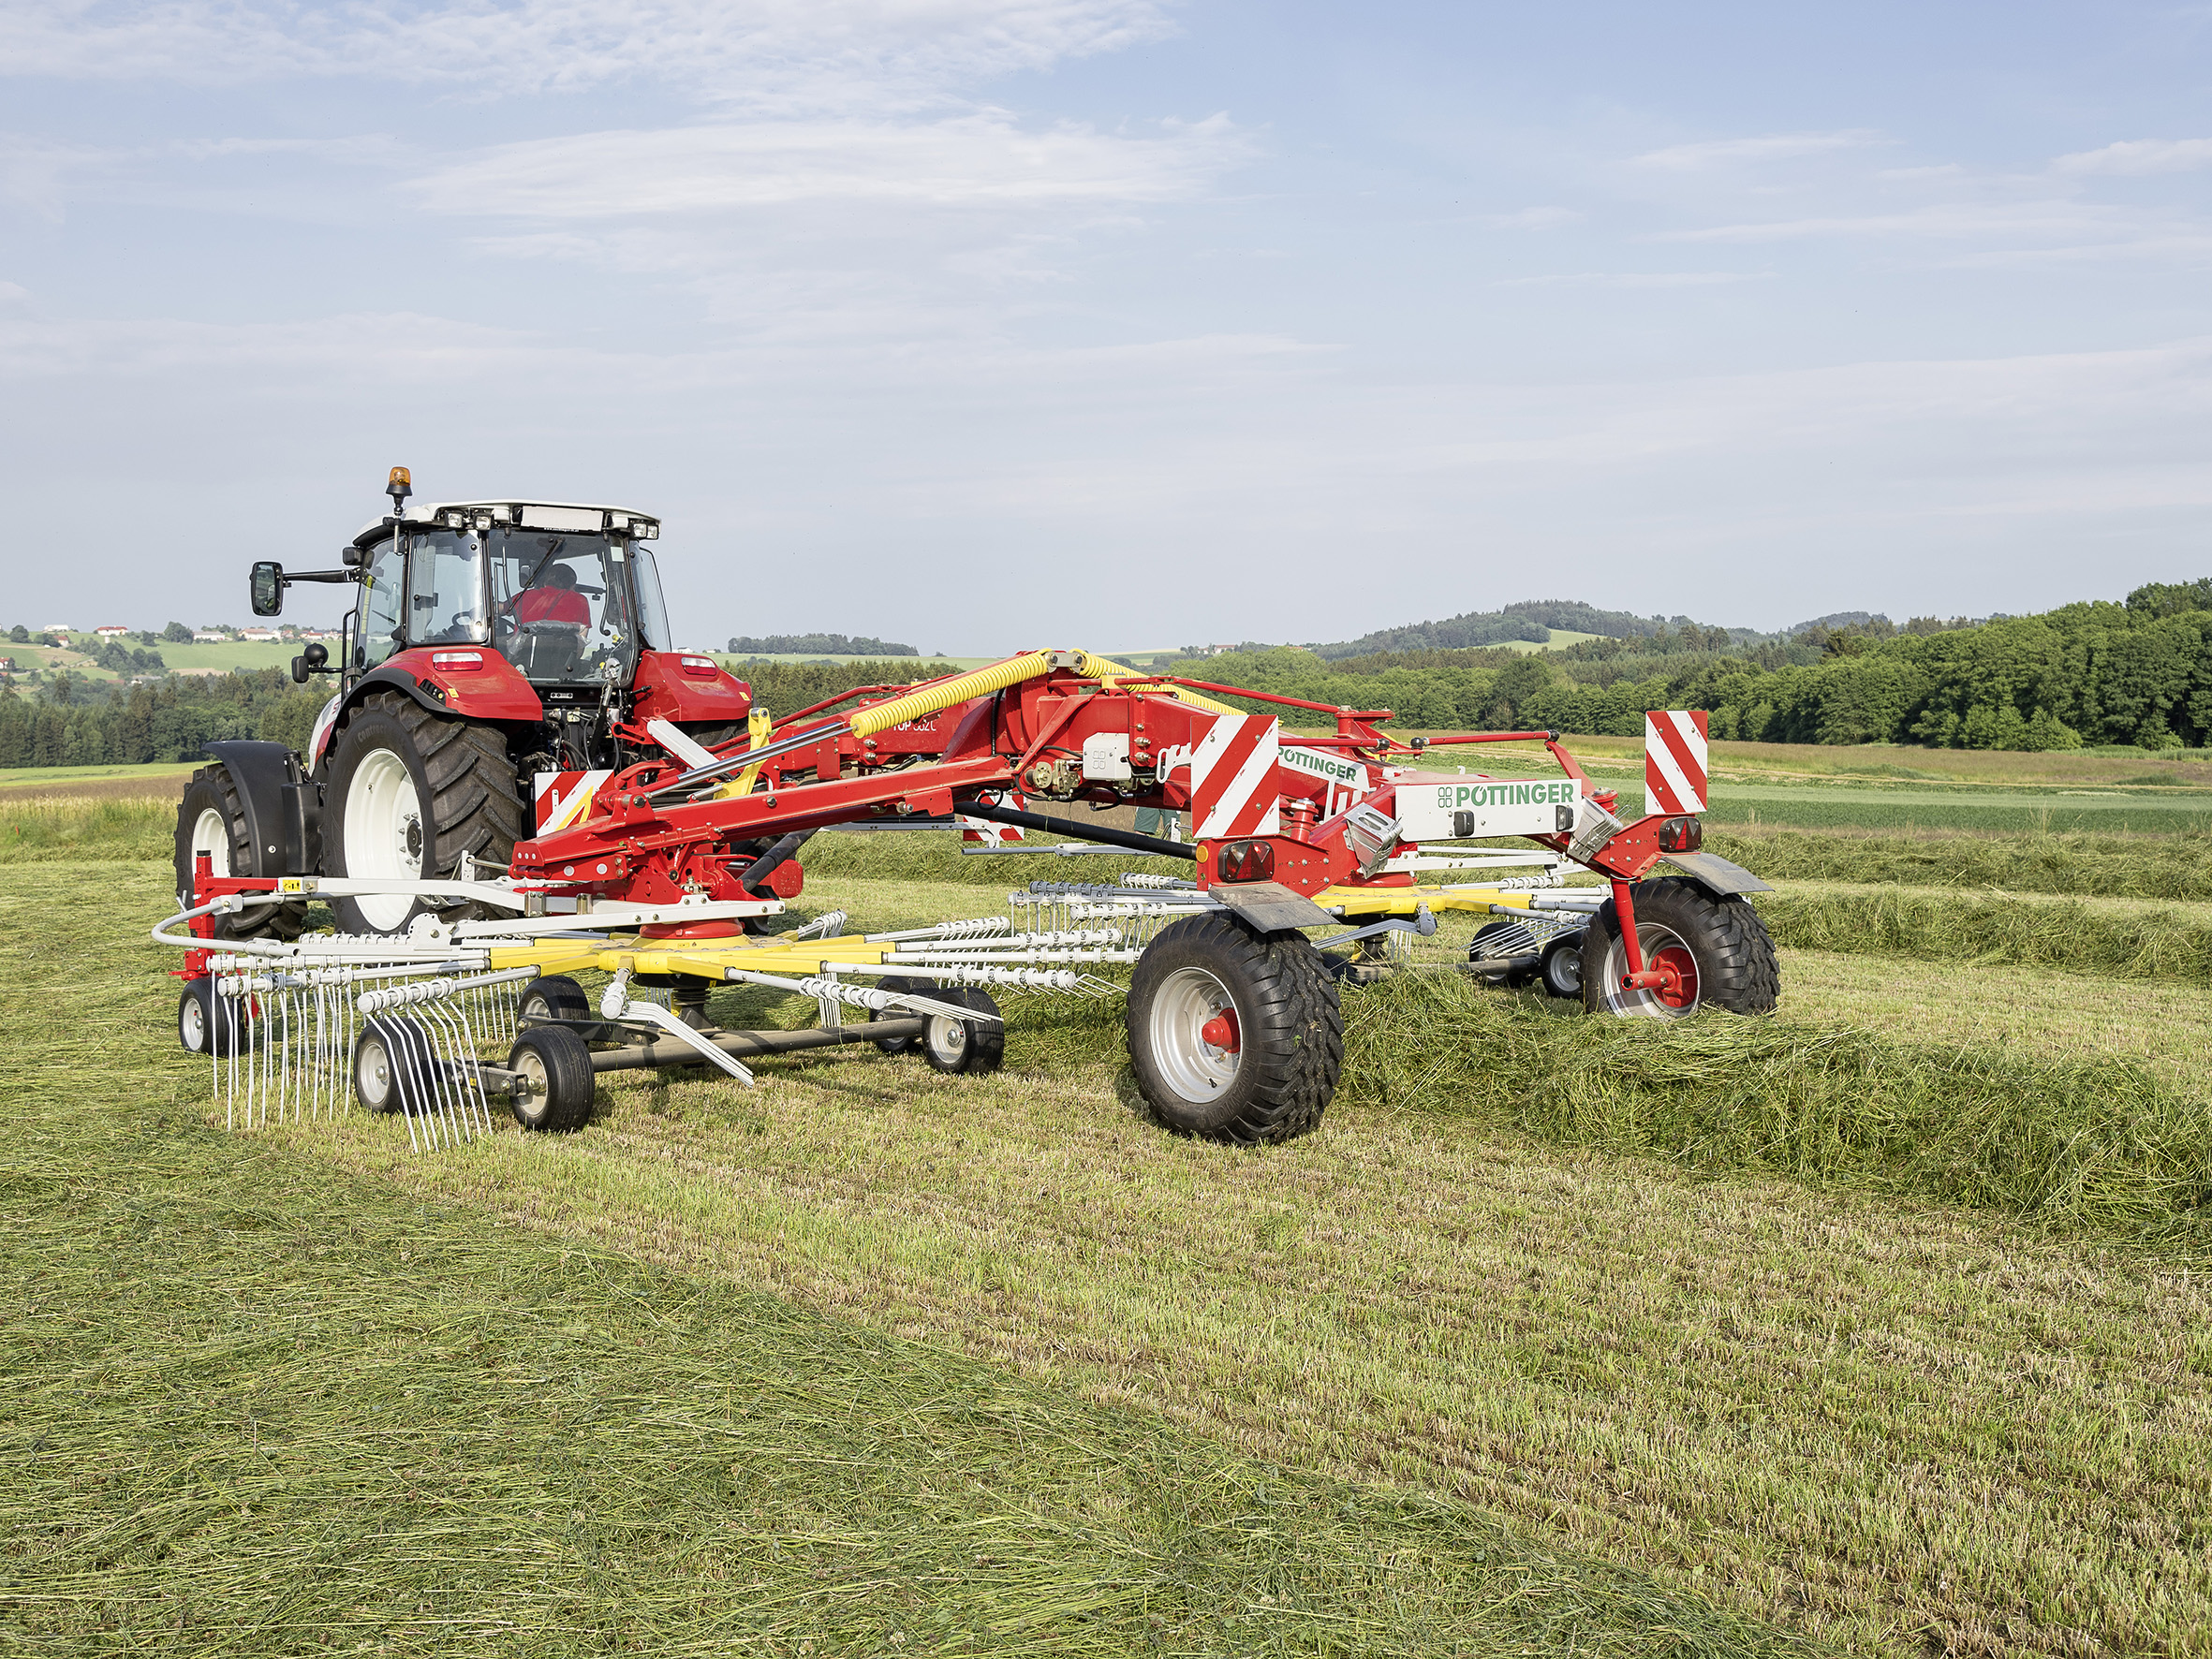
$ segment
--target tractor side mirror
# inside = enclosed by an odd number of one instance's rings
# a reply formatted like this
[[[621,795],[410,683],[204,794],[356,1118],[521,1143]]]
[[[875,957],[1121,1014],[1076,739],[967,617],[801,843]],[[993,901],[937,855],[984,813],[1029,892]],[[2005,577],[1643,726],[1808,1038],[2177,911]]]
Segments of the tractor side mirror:
[[[302,653],[292,660],[291,676],[296,683],[304,684],[312,674],[324,670],[330,654],[322,643],[310,641],[304,648]]]
[[[251,609],[256,616],[272,617],[281,613],[285,580],[281,564],[273,561],[258,561],[252,565],[250,581]]]

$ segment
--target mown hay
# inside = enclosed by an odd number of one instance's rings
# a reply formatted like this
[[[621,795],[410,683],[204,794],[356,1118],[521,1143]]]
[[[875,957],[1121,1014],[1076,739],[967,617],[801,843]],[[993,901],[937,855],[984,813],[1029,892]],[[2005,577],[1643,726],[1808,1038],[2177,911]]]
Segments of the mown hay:
[[[1821,880],[2177,901],[2212,900],[2212,844],[2194,837],[2136,841],[2106,836],[1855,836],[1786,831],[1752,836],[1711,833],[1706,847],[1773,880]]]
[[[1337,1108],[1373,1107],[1505,1123],[1556,1142],[1660,1157],[1701,1170],[1753,1170],[2001,1210],[2071,1230],[2193,1240],[2212,1182],[2212,1111],[2130,1064],[2032,1060],[1991,1044],[1913,1044],[1863,1032],[1709,1014],[1681,1023],[1575,1018],[1482,990],[1456,976],[1408,976],[1347,996],[1347,1053]]]
[[[2168,979],[2203,984],[2212,977],[2212,923],[2173,911],[2095,907],[2074,901],[1924,896],[1902,891],[1862,893],[1792,893],[1788,890],[1757,898],[1759,911],[1778,945],[1856,954],[1890,954],[1962,965],[1977,962],[2062,969],[2124,979]]]

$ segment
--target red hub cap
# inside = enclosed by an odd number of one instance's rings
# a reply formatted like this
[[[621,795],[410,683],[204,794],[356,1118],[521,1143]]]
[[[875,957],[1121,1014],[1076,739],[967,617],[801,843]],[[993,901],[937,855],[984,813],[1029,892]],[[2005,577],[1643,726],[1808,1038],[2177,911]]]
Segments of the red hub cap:
[[[1694,957],[1688,948],[1676,944],[1659,951],[1649,961],[1649,966],[1660,975],[1660,981],[1653,992],[1666,1007],[1682,1009],[1693,1006],[1698,999],[1698,976]]]
[[[1234,1008],[1225,1008],[1204,1022],[1199,1034],[1202,1041],[1214,1048],[1231,1053],[1238,1052],[1240,1046],[1240,1036]]]

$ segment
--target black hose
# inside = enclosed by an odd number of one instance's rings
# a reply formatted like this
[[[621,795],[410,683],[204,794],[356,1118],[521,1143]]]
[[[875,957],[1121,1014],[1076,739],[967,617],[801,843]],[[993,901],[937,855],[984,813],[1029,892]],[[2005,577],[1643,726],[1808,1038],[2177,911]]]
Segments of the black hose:
[[[738,877],[741,888],[759,894],[756,883],[762,881],[778,867],[796,854],[801,846],[817,832],[814,829],[790,832],[780,838],[743,871]]]
[[[1110,828],[1096,826],[980,802],[957,806],[957,812],[989,821],[1028,828],[1159,857],[1176,858],[1195,862],[1198,855],[1192,846]]]

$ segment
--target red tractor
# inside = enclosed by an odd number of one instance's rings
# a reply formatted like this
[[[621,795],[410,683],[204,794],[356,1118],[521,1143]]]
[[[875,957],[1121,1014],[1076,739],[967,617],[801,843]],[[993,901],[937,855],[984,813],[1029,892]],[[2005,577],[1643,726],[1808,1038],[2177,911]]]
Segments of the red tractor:
[[[391,469],[391,512],[367,524],[341,551],[342,569],[288,573],[275,561],[254,565],[251,594],[256,616],[278,615],[286,588],[300,581],[358,586],[336,655],[314,642],[292,664],[294,681],[333,674],[339,688],[319,715],[304,756],[273,741],[223,741],[208,745],[219,763],[195,773],[182,802],[175,844],[178,889],[192,892],[197,855],[207,853],[217,876],[310,874],[416,881],[506,870],[517,843],[581,815],[597,781],[644,760],[671,757],[687,765],[745,733],[751,690],[706,655],[676,651],[651,545],[660,527],[652,516],[618,507],[510,500],[410,504],[407,469]],[[423,896],[391,892],[334,899],[340,928],[347,933],[399,934],[430,907]],[[271,903],[219,919],[223,937],[288,939],[302,932],[304,903]],[[801,869],[790,861],[747,873],[759,891],[795,896]]]

